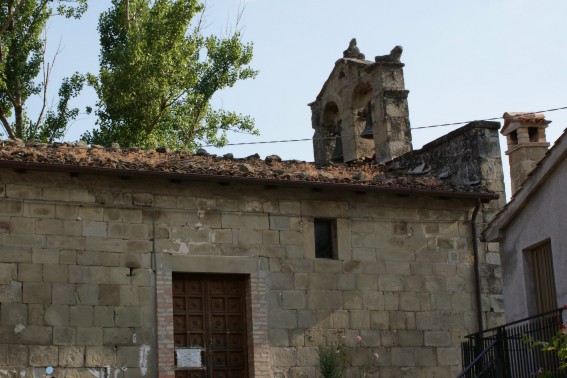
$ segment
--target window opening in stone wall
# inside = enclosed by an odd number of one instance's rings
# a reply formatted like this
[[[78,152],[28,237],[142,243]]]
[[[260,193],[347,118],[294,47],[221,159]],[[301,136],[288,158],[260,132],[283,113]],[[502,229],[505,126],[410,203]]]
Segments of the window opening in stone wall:
[[[515,130],[509,134],[511,142],[515,145],[518,144],[518,140],[517,131]]]
[[[315,241],[315,257],[320,258],[337,259],[336,227],[336,219],[314,219]]]
[[[528,127],[528,133],[530,142],[538,142],[538,128],[536,127]]]
[[[537,314],[556,309],[557,307],[557,300],[553,264],[553,257],[551,249],[551,242],[548,241],[527,250],[528,263],[530,263],[532,272],[531,277],[533,284],[533,292]]]

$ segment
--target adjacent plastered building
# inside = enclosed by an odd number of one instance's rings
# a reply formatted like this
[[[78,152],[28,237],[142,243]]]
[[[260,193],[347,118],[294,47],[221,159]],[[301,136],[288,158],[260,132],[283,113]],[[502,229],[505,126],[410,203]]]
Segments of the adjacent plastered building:
[[[366,86],[365,76],[348,76],[349,88],[369,90],[365,123],[378,130],[389,122],[399,125],[373,139],[383,146],[360,150],[367,141],[350,143],[343,131],[342,148],[352,154],[328,163],[337,143],[315,152],[317,164],[282,160],[276,157],[238,159],[155,150],[151,151],[62,144],[47,145],[4,141],[0,148],[0,376],[44,376],[51,365],[56,377],[317,377],[317,347],[333,346],[338,337],[348,347],[346,377],[453,377],[460,369],[459,345],[464,335],[502,321],[498,249],[478,240],[477,229],[501,206],[503,188],[496,122],[475,122],[412,152],[405,91],[392,101],[389,91],[373,83],[403,79],[398,49],[372,62],[351,55],[353,45],[336,67],[379,73],[383,78]],[[359,128],[344,115],[353,111],[345,108],[336,100],[335,124],[342,119],[343,130]],[[390,151],[383,165],[372,160],[375,151]],[[324,103],[313,107],[315,121],[318,109],[331,109]],[[380,115],[374,105],[390,109]]]
[[[567,258],[566,238],[563,225],[563,217],[567,210],[563,189],[567,184],[567,140],[564,132],[549,151],[545,135],[545,129],[550,122],[546,120],[543,114],[523,113],[505,113],[505,125],[502,132],[507,138],[513,193],[512,199],[495,218],[484,232],[487,240],[500,243],[503,274],[503,288],[507,320],[513,321],[555,309],[567,303],[567,281],[564,274]]]

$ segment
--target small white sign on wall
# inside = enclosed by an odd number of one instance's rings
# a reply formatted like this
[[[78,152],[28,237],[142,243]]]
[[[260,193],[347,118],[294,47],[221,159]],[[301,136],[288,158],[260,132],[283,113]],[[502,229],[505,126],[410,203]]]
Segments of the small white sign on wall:
[[[201,354],[204,348],[186,348],[180,347],[175,349],[176,353],[177,361],[177,367],[194,368],[203,368]]]

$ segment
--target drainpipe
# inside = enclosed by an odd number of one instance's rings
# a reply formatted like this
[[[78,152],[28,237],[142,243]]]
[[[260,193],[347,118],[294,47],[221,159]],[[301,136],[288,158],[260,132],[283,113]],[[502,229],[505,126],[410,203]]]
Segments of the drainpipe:
[[[471,219],[471,226],[473,246],[474,265],[475,277],[475,283],[476,301],[477,313],[478,331],[480,332],[484,330],[483,314],[481,294],[480,268],[479,264],[477,231],[476,222],[476,218],[481,206],[481,201],[478,197],[476,203]]]

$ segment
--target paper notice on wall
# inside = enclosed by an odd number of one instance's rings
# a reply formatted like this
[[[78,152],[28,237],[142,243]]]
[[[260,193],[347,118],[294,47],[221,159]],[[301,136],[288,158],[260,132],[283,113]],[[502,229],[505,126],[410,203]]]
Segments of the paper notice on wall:
[[[177,367],[198,368],[202,368],[202,361],[201,356],[202,348],[176,348]]]

